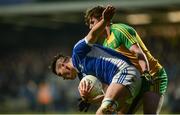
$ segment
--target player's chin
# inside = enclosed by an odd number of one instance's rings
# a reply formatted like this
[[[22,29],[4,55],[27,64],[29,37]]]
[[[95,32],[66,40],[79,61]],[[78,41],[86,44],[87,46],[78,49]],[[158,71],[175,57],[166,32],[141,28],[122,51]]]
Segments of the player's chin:
[[[77,77],[76,76],[75,74],[71,74],[69,78],[72,80],[73,80]]]
[[[72,80],[74,80],[76,77],[77,76],[76,71],[71,71],[70,75]]]

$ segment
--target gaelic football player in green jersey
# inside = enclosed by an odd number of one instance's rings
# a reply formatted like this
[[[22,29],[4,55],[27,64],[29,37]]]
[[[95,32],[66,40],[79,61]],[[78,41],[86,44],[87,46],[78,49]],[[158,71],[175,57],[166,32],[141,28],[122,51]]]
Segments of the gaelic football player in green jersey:
[[[98,43],[103,45],[103,46],[111,48],[121,53],[129,58],[134,65],[142,72],[142,80],[143,78],[142,91],[143,109],[144,113],[153,114],[157,114],[160,112],[162,105],[164,96],[163,96],[167,89],[167,81],[168,83],[167,75],[164,69],[155,58],[151,55],[149,51],[146,47],[137,33],[133,28],[128,25],[120,23],[115,24],[111,24],[110,21],[105,28],[103,34],[102,32],[102,36],[98,38]],[[86,23],[89,27],[90,29],[102,19],[102,12],[103,12],[105,8],[101,6],[98,6],[93,8],[86,11],[85,18]],[[135,112],[135,110],[132,111]]]

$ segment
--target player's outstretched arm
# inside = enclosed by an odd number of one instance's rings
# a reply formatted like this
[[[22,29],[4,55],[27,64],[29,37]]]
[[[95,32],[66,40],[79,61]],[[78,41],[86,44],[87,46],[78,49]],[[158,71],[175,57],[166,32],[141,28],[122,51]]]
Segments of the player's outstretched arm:
[[[86,37],[87,42],[91,44],[95,43],[96,42],[99,35],[101,35],[101,34],[104,30],[107,23],[108,22],[111,20],[115,12],[115,8],[112,6],[108,5],[104,11],[103,10],[102,16],[102,20],[97,23],[90,31]]]

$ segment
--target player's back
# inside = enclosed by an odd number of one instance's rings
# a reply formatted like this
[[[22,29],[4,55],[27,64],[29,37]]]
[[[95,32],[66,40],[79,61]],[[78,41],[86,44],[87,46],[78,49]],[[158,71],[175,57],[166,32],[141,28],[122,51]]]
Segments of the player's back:
[[[75,52],[73,56],[73,61],[75,65],[78,70],[86,75],[90,74],[98,77],[98,79],[107,84],[111,83],[113,77],[117,72],[118,71],[122,70],[130,65],[132,65],[128,59],[128,58],[121,54],[110,49],[97,45],[90,46],[85,43],[85,41],[81,40],[75,47],[73,52]]]

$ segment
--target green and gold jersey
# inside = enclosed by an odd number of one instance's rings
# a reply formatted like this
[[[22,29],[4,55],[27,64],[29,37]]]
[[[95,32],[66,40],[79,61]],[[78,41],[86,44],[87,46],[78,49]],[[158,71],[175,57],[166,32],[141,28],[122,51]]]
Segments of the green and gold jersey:
[[[150,53],[135,30],[131,27],[127,25],[123,24],[113,24],[110,29],[111,33],[110,37],[104,40],[106,41],[103,42],[103,46],[108,47],[112,49],[114,49],[119,52],[128,57],[135,66],[142,72],[141,69],[140,64],[139,66],[138,60],[135,54],[129,51],[129,49],[133,44],[138,43],[147,57],[148,61],[149,61],[150,71],[151,75],[154,75],[158,70],[162,68],[162,67],[158,62]]]

